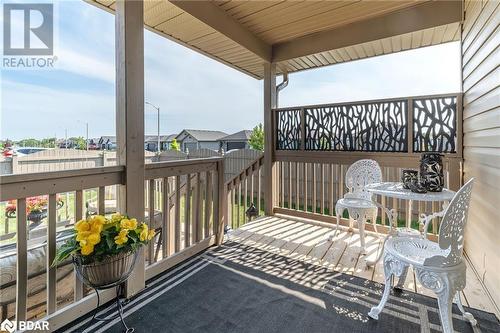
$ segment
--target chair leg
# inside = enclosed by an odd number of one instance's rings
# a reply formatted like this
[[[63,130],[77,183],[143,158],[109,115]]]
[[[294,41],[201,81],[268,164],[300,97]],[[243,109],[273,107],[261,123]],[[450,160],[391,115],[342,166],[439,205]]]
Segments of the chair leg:
[[[403,289],[404,283],[405,283],[408,271],[408,267],[409,266],[405,267],[401,275],[398,279],[398,282],[395,287],[397,289]]]
[[[357,219],[358,228],[360,236],[361,249],[361,253],[364,254],[366,253],[365,238],[364,230],[365,228],[365,219],[360,217],[360,218]]]
[[[476,326],[477,325],[477,321],[471,313],[465,311],[465,310],[463,307],[460,294],[460,291],[457,291],[455,295],[455,302],[457,305],[464,318],[469,321],[472,326]]]
[[[372,217],[372,222],[374,227],[375,233],[376,231],[377,237],[381,238],[380,237],[380,235],[378,231],[377,224],[377,213],[376,211]]]
[[[438,299],[439,312],[443,333],[453,333],[452,312],[452,297],[449,296],[450,293],[449,286],[445,286],[444,288],[449,290],[446,290],[437,295]]]
[[[340,218],[342,213],[342,210],[336,207],[335,212],[336,210],[336,229],[334,234],[329,236],[328,240],[331,241],[336,237],[339,231]]]
[[[402,269],[402,263],[393,258],[391,255],[385,254],[384,257],[384,265],[385,285],[383,294],[379,304],[375,307],[372,307],[368,314],[372,319],[378,320],[378,315],[384,308],[389,297],[392,286],[392,276],[396,273]]]

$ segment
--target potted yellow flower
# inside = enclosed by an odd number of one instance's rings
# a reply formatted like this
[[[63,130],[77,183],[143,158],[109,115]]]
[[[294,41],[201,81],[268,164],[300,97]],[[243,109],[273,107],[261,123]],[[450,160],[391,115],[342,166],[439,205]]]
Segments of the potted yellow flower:
[[[126,280],[132,271],[137,255],[137,250],[142,246],[147,244],[155,235],[155,231],[149,229],[146,223],[140,223],[135,219],[118,213],[112,215],[110,219],[98,214],[79,221],[74,225],[74,236],[68,239],[57,251],[53,265],[63,262],[67,257],[72,256],[77,273],[84,283],[95,288],[102,288],[115,285]]]

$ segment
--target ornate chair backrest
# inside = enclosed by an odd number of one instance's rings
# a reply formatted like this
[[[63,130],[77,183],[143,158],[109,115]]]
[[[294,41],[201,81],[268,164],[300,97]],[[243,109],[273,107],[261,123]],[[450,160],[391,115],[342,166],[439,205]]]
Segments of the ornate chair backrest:
[[[349,191],[344,197],[352,197],[364,199],[371,200],[372,194],[366,190],[366,186],[369,184],[381,182],[382,180],[382,174],[381,169],[377,162],[373,160],[367,159],[363,159],[357,161],[350,166],[347,171],[346,176],[346,185]]]
[[[473,183],[473,178],[460,188],[460,189],[455,195],[446,209],[440,225],[438,242],[441,249],[449,252],[447,256],[437,255],[429,258],[424,261],[424,266],[447,267],[453,266],[459,264],[462,259],[464,239],[464,233],[466,224],[468,217],[468,212]]]

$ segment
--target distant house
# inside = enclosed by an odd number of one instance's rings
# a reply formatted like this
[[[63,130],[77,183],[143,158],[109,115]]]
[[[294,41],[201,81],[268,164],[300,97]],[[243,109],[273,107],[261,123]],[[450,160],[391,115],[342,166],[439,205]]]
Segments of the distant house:
[[[98,142],[99,149],[104,150],[112,150],[116,149],[116,136],[101,136]]]
[[[243,130],[226,136],[220,139],[221,143],[222,143],[222,147],[226,152],[230,150],[237,149],[241,149],[250,148],[249,144],[249,140],[252,133],[252,131],[250,130]]]
[[[198,130],[184,129],[176,136],[176,140],[180,145],[182,151],[206,148],[211,150],[218,151],[221,147],[221,139],[228,134],[220,131],[202,130]]]
[[[146,135],[145,138],[145,150],[155,152],[157,151],[158,140],[158,136],[156,135]],[[170,149],[170,145],[172,141],[177,135],[178,134],[172,134],[168,135],[160,135],[160,144],[161,150],[166,150]]]
[[[56,141],[56,144],[58,148],[65,149],[71,149],[76,147],[76,142],[71,138],[67,138],[69,139],[61,139]]]
[[[99,142],[99,138],[91,138],[87,140],[87,145],[89,150],[96,150],[100,149]]]

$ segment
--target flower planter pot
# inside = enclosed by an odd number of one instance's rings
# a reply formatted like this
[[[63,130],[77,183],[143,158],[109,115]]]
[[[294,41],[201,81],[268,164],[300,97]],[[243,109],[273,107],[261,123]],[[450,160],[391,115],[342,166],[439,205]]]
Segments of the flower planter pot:
[[[42,209],[44,210],[36,211],[31,211],[27,216],[27,220],[34,222],[32,223],[37,223],[42,221],[43,219],[47,217],[48,213],[47,209]]]
[[[82,282],[91,287],[102,289],[113,287],[125,281],[131,273],[137,257],[137,252],[127,252],[125,253],[120,253],[116,255],[110,256],[99,262],[95,262],[87,264],[83,264],[82,260],[82,256],[73,256],[73,262],[78,276]]]

